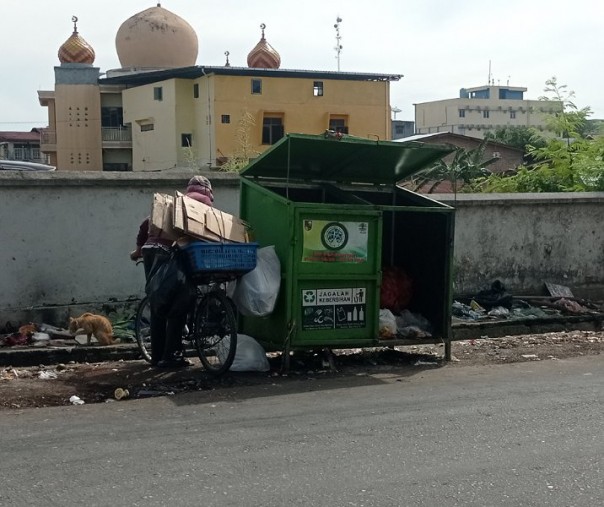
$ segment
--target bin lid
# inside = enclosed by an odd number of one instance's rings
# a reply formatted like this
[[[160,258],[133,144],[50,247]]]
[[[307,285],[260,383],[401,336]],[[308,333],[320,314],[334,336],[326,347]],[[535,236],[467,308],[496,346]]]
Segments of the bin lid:
[[[451,146],[413,142],[404,143],[360,138],[350,136],[288,134],[247,165],[241,174],[247,177],[254,177],[258,176],[290,180],[323,181],[332,181],[352,183],[369,183],[394,184],[430,165],[454,150]]]

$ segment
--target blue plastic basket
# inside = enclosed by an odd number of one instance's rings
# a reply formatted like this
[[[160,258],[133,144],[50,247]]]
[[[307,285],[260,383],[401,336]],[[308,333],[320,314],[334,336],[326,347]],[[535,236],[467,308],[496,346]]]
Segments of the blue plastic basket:
[[[253,270],[256,266],[258,243],[214,243],[199,241],[195,241],[181,248],[187,269],[190,275],[206,275],[210,273],[229,274],[235,276],[239,276]]]

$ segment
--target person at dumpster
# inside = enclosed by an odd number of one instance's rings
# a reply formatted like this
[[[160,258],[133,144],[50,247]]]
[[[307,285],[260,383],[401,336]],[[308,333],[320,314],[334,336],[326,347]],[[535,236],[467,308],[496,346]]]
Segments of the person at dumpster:
[[[171,305],[164,307],[150,306],[151,365],[160,368],[170,368],[190,366],[191,364],[183,355],[182,331],[186,322],[187,306],[180,301],[173,301]],[[142,257],[143,261],[146,281],[148,282],[151,274],[155,272],[161,264],[169,262],[171,258],[170,251],[173,241],[164,239],[149,231],[150,217],[148,217],[141,223],[136,239],[136,249],[130,253],[130,258],[136,261]],[[211,182],[205,177],[201,175],[196,175],[189,180],[185,195],[208,206],[213,206],[214,197]]]

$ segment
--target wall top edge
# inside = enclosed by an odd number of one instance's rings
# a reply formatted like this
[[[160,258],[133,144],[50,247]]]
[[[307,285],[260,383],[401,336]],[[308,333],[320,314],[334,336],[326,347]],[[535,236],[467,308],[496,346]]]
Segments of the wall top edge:
[[[554,203],[558,204],[566,202],[571,203],[579,203],[583,202],[598,203],[604,203],[604,192],[554,192],[552,193],[467,193],[454,195],[450,194],[429,194],[429,197],[438,201],[454,207],[459,206],[483,206],[497,204],[545,204]]]
[[[202,174],[210,179],[214,186],[238,186],[240,178],[238,173],[215,171],[204,171],[195,173],[190,171],[158,172],[84,172],[68,171],[38,172],[14,171],[0,171],[0,187],[24,187],[47,186],[59,187],[66,186],[104,186],[154,187],[161,185],[182,187],[195,174]]]

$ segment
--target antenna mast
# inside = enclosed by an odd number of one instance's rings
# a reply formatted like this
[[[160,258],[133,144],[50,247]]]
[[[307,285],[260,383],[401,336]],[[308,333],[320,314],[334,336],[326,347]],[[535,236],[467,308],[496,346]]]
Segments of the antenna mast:
[[[334,24],[334,27],[336,31],[336,45],[334,49],[336,50],[337,70],[340,71],[340,54],[343,47],[341,44],[341,37],[339,28],[342,21],[342,20],[343,19],[338,16],[336,20],[336,24]]]

